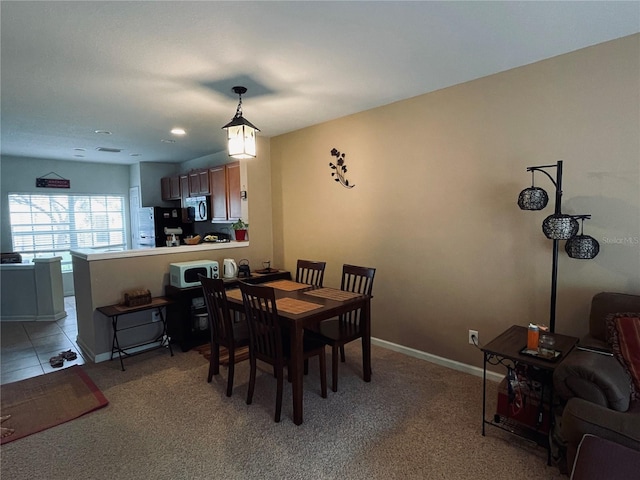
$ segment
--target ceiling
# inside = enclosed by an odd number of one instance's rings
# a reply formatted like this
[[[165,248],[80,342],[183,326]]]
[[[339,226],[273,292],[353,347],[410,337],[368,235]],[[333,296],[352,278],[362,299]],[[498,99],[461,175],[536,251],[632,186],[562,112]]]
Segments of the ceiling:
[[[243,115],[269,137],[478,78],[640,31],[640,1],[490,2],[395,2],[149,1],[12,2],[2,0],[1,7],[1,155],[126,164],[142,161],[182,162],[225,150],[223,127],[234,116],[238,100],[231,87],[241,84],[249,89],[243,97]],[[169,132],[176,126],[188,132],[180,138]],[[97,151],[99,147],[122,150],[118,153]]]

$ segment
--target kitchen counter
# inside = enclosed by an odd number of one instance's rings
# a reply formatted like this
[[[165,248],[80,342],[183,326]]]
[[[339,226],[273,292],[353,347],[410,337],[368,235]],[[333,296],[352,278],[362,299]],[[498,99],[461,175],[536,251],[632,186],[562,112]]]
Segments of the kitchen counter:
[[[222,243],[202,243],[195,245],[184,245],[172,247],[155,247],[124,250],[104,248],[106,249],[95,248],[75,249],[70,251],[72,256],[88,261],[103,260],[138,257],[184,253],[188,253],[220,250],[224,249],[248,247],[251,243],[248,241],[239,242],[237,241]]]
[[[80,249],[72,250],[73,271],[78,329],[77,341],[86,359],[97,363],[111,358],[112,323],[97,309],[104,306],[122,303],[124,292],[132,290],[148,289],[153,297],[163,296],[165,286],[170,284],[169,267],[170,263],[200,260],[216,260],[222,266],[224,258],[238,258],[249,257],[249,242],[232,241],[227,243],[205,243],[172,247],[143,248],[128,250],[102,249]],[[141,328],[127,330],[127,334],[120,338],[121,347],[126,348],[140,343],[144,340],[152,337],[157,324],[151,324]],[[139,312],[126,316],[122,321],[124,327],[141,323],[147,323],[150,312]]]

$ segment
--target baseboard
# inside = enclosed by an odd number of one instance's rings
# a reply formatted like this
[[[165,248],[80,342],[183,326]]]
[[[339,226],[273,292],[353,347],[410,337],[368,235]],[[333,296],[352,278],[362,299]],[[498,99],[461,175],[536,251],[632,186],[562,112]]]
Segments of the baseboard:
[[[128,353],[131,355],[148,350],[152,350],[160,346],[162,342],[159,341],[135,347],[127,348],[125,347]],[[111,360],[112,356],[111,352],[105,352],[95,355],[94,356],[94,363],[98,363]],[[113,359],[115,360],[119,358],[118,352],[113,353]],[[127,358],[126,357],[123,353],[123,358]]]
[[[41,315],[36,314],[18,315],[4,315],[0,317],[0,322],[53,322],[64,318],[67,316],[67,312],[63,310],[62,312],[55,313],[51,314]]]
[[[483,378],[483,369],[479,367],[473,366],[435,355],[390,342],[372,337],[371,342],[375,345],[410,356],[443,366],[449,368]],[[487,379],[492,381],[499,382],[504,378],[504,374],[501,374],[487,370]]]

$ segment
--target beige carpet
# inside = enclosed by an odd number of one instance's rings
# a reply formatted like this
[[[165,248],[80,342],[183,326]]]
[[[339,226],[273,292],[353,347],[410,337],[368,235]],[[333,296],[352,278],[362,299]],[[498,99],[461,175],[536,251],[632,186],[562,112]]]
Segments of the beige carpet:
[[[304,424],[296,427],[292,420],[291,392],[286,383],[281,423],[273,423],[276,383],[269,366],[260,367],[252,406],[246,404],[248,361],[237,364],[233,397],[225,397],[226,368],[209,385],[206,381],[208,361],[196,351],[178,352],[172,358],[160,349],[128,359],[126,372],[121,372],[118,361],[85,365],[86,371],[110,400],[110,405],[91,414],[1,447],[1,477],[56,480],[129,478],[136,479],[364,479],[491,479],[567,479],[546,463],[546,450],[494,428],[481,435],[482,379],[374,346],[372,383],[362,382],[359,343],[347,345],[347,364],[341,364],[339,391],[322,400],[320,396],[316,362],[310,362],[310,376],[305,377]],[[495,408],[497,384],[490,384],[490,411]]]
[[[107,405],[108,401],[84,371],[82,367],[76,365],[62,370],[2,386],[0,393],[2,415],[12,415],[1,426],[14,429],[14,433],[1,439],[2,445],[72,420]]]

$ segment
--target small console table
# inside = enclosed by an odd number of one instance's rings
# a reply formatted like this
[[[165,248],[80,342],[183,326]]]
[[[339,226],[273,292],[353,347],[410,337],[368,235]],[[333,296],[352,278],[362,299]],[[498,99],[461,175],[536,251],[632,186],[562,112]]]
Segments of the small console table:
[[[483,369],[483,404],[482,435],[485,436],[485,425],[491,425],[533,441],[547,448],[547,464],[551,464],[551,446],[549,440],[549,430],[553,428],[553,388],[552,375],[557,365],[562,362],[578,343],[578,338],[554,333],[556,351],[560,352],[551,360],[522,353],[527,344],[527,327],[514,325],[481,348],[484,354]],[[526,415],[512,413],[508,406],[494,415],[492,420],[486,419],[486,399],[487,363],[494,365],[499,364],[514,372],[520,372],[516,381],[524,384],[523,389],[527,399],[521,399],[522,403],[527,402],[529,408],[537,408]],[[507,403],[511,403],[514,393],[502,393]],[[501,393],[499,391],[499,406]],[[507,385],[511,379],[507,378]]]
[[[123,360],[123,355],[130,356],[137,354],[164,347],[168,347],[172,357],[173,355],[172,348],[167,333],[167,326],[166,319],[162,312],[163,308],[174,303],[173,300],[163,297],[154,297],[150,303],[134,306],[127,306],[123,304],[118,304],[100,307],[97,310],[112,320],[113,334],[111,357],[112,361],[114,353],[118,353],[122,371],[125,371]],[[152,340],[123,348],[121,348],[118,336],[118,332],[151,324],[156,323],[151,321],[121,328],[118,327],[118,322],[119,316],[153,309],[157,309],[162,328],[162,332]],[[129,351],[135,348],[159,343],[153,347],[141,350],[134,353]]]

